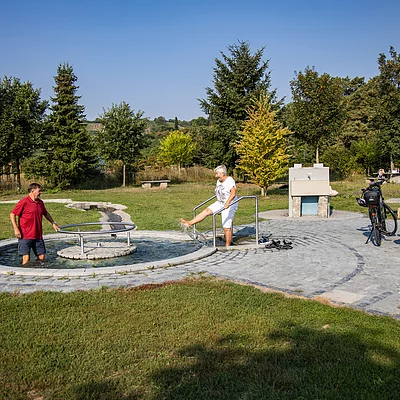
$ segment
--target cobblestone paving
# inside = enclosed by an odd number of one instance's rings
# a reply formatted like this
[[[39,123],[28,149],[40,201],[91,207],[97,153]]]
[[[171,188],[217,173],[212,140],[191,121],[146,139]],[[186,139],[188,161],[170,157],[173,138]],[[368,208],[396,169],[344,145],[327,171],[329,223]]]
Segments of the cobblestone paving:
[[[262,247],[254,248],[243,248],[239,245],[228,251],[219,251],[208,257],[173,267],[127,273],[68,277],[55,277],[8,275],[0,275],[0,291],[27,293],[40,290],[68,292],[72,291],[96,289],[106,286],[110,288],[129,287],[175,280],[204,273],[215,276],[310,298],[323,298],[335,303],[378,314],[389,315],[400,320],[399,298],[400,282],[400,238],[398,234],[384,239],[380,248],[371,243],[365,243],[369,233],[369,220],[361,215],[348,213],[346,218],[317,219],[313,218],[292,219],[280,217],[260,222],[260,234],[269,235],[274,239],[286,239],[292,241],[293,248],[288,250],[266,249]]]

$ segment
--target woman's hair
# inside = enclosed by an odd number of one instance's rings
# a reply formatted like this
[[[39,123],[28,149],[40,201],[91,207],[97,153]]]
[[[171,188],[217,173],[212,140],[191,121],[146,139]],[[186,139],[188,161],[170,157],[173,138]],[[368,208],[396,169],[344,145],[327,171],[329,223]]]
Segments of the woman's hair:
[[[214,170],[214,173],[216,173],[220,171],[221,172],[226,176],[227,174],[227,169],[225,165],[219,165],[221,166],[217,166]]]

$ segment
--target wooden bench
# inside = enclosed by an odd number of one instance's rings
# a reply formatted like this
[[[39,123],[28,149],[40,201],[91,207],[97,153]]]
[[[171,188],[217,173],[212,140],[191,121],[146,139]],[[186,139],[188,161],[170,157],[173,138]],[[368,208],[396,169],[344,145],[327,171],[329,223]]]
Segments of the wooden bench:
[[[142,188],[150,188],[154,186],[158,186],[161,188],[166,188],[170,182],[170,180],[153,180],[151,181],[141,181],[142,185]]]

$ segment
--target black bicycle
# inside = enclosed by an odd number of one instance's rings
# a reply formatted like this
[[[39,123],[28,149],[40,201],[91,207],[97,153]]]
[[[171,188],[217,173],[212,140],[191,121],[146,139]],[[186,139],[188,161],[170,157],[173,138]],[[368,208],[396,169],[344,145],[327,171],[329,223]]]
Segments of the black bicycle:
[[[363,196],[362,198],[357,198],[358,204],[365,207],[368,207],[369,211],[369,216],[372,228],[366,243],[370,240],[372,235],[374,237],[374,241],[377,246],[381,246],[382,235],[393,236],[397,230],[397,217],[395,213],[384,201],[382,193],[381,186],[384,181],[380,180],[379,181],[370,183],[369,187],[365,189],[361,189]]]

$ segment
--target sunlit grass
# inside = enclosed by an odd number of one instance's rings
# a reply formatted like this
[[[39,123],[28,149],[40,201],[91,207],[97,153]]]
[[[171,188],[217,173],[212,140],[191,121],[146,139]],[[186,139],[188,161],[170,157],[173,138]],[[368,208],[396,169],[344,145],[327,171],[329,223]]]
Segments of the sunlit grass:
[[[263,293],[254,288],[204,278],[195,280],[144,289],[77,292],[68,294],[52,293],[37,293],[20,296],[1,294],[0,329],[0,398],[9,399],[43,398],[56,399],[277,399],[386,399],[397,398],[400,382],[398,371],[400,364],[400,324],[392,319],[372,316],[352,310],[334,308],[315,302],[285,297],[277,294]]]

